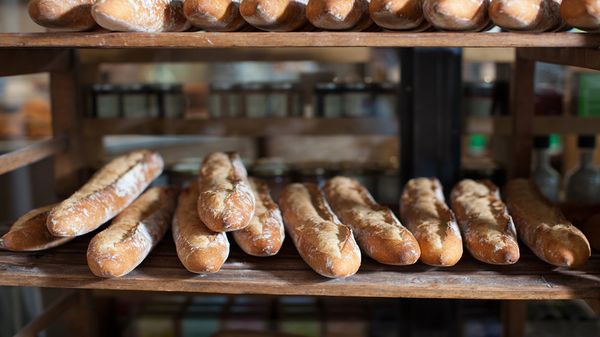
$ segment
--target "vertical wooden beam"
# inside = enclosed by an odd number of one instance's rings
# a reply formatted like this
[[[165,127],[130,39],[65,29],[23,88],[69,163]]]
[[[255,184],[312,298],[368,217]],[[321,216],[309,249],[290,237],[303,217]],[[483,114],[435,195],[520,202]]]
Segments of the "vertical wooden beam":
[[[515,64],[514,63],[512,90],[511,105],[511,113],[513,117],[512,140],[512,153],[510,175],[512,178],[521,177],[528,177],[531,169],[531,155],[533,143],[534,92],[535,61],[521,57],[522,49],[517,49]]]
[[[502,337],[523,337],[525,332],[526,316],[527,311],[526,308],[526,301],[510,300],[506,301],[502,301],[501,313],[502,317]]]

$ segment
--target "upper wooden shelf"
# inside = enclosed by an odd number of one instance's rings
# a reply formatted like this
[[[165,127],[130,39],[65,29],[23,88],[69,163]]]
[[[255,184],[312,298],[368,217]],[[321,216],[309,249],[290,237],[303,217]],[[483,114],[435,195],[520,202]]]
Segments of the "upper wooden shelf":
[[[220,33],[215,32],[151,33],[129,33],[86,32],[82,33],[12,33],[0,34],[0,48],[52,48],[56,47],[77,48],[218,48],[245,47],[427,47],[600,47],[600,34],[584,33],[459,33],[437,32],[406,33],[402,32],[294,32],[286,33],[252,32]]]

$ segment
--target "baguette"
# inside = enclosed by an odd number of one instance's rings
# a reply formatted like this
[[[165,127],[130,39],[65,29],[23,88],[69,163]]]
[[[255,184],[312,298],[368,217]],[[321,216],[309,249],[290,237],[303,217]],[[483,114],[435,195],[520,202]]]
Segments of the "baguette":
[[[562,0],[560,11],[562,17],[566,22],[569,25],[576,28],[587,31],[596,31],[600,30],[600,0]]]
[[[514,31],[518,31],[541,32],[557,30],[563,26],[563,22],[560,15],[560,0],[491,0],[489,11],[489,15],[493,22],[504,29]]]
[[[52,235],[48,230],[46,226],[47,217],[50,210],[56,205],[51,205],[29,211],[18,219],[11,227],[9,231],[0,238],[0,249],[4,249],[14,251],[39,251],[49,249],[63,244],[73,239],[70,237],[57,237]]]
[[[180,194],[172,225],[172,233],[179,259],[187,270],[194,273],[213,273],[219,271],[229,255],[229,242],[225,233],[214,232],[207,228],[199,218],[196,209],[196,202],[198,198],[198,185],[193,183]]]
[[[442,188],[439,180],[432,178],[416,178],[408,181],[401,196],[401,217],[402,221],[414,235],[420,246],[421,252],[421,261],[426,264],[436,266],[453,266],[459,261],[463,253],[462,239],[454,215],[445,203]]]
[[[344,30],[361,31],[366,29],[373,25],[373,23],[369,15],[369,4],[368,0],[309,0],[306,9],[306,17],[315,27],[327,30]]]
[[[403,30],[420,31],[428,29],[431,24],[425,20],[422,5],[424,0],[371,0],[369,6],[370,15],[373,21],[380,27],[391,30]]]
[[[164,236],[170,225],[176,202],[177,192],[176,188],[155,187],[148,190],[137,199],[117,216],[109,227],[93,237],[88,247],[87,254],[88,265],[93,274],[100,277],[119,277],[127,274],[137,267]]]
[[[29,15],[34,22],[39,25],[53,30],[64,31],[87,31],[97,26],[91,14],[91,10],[94,0],[30,0],[28,6],[28,11]]]
[[[187,30],[190,26],[183,12],[183,0],[97,0],[92,8],[92,15],[98,24],[104,28],[111,31],[136,32],[178,32]]]
[[[233,236],[236,242],[247,254],[255,256],[271,256],[277,254],[283,244],[285,233],[282,216],[278,206],[271,198],[268,186],[265,182],[254,178],[250,178],[249,182],[256,201],[256,208],[255,213],[250,222],[250,225],[243,229],[233,232]]]
[[[240,13],[247,22],[258,29],[269,31],[293,31],[301,28],[307,24],[306,13],[306,4],[308,0],[241,0],[240,9]]]
[[[202,164],[199,175],[199,196],[197,206],[199,217],[208,228],[216,232],[223,232],[239,230],[249,225],[255,210],[255,199],[247,180],[247,172],[238,154],[233,152],[229,153],[215,152],[206,157]]]
[[[426,18],[432,25],[441,30],[454,31],[480,31],[489,27],[489,23],[488,10],[489,0],[424,0],[423,7],[423,11]]]
[[[184,13],[186,17],[192,25],[196,26],[208,31],[224,31],[222,32],[238,31],[248,25],[241,15],[239,10],[240,0],[185,0],[184,5]]]
[[[325,195],[334,212],[342,222],[351,228],[362,251],[375,260],[383,264],[398,265],[407,265],[414,264],[420,257],[420,246],[414,237],[400,222],[389,208],[380,205],[372,198],[367,189],[354,179],[343,177],[336,177],[327,181],[324,188]]]
[[[285,226],[301,257],[313,270],[323,276],[331,278],[347,277],[356,273],[360,267],[361,259],[361,254],[353,236],[352,231],[349,227],[341,223],[331,210],[318,186],[313,183],[295,184],[285,186],[280,198],[280,205],[283,215]]]
[[[520,254],[516,234],[516,229],[504,203],[501,201],[498,189],[494,184],[489,181],[477,182],[468,178],[458,183],[451,192],[451,204],[463,236],[467,248],[473,257],[488,264],[503,265],[514,264],[519,258]]]
[[[508,183],[505,189],[505,194],[509,211],[513,218],[520,238],[540,259],[555,266],[576,267],[585,264],[591,253],[590,245],[583,233],[569,222],[558,209],[543,197],[533,182],[525,179],[514,179]]]
[[[138,150],[114,159],[99,171],[82,187],[70,197],[62,202],[53,209],[48,216],[47,223],[48,229],[52,235],[63,237],[76,236],[91,232],[118,214],[137,198],[152,181],[161,174],[163,167],[163,159],[158,153],[148,150]]]

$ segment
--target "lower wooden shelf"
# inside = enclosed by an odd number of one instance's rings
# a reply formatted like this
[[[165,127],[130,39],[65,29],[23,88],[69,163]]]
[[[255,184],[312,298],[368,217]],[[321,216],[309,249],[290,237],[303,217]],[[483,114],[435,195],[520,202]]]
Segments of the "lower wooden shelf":
[[[600,255],[594,255],[584,268],[577,270],[555,268],[541,261],[525,248],[521,261],[511,266],[491,266],[476,261],[466,253],[459,264],[450,268],[437,268],[418,263],[412,266],[384,266],[364,257],[360,271],[354,276],[344,279],[330,280],[317,275],[302,261],[288,240],[277,257],[261,258],[247,256],[234,244],[229,258],[221,271],[210,275],[196,275],[185,270],[177,258],[171,237],[169,233],[142,265],[125,277],[112,279],[97,278],[88,270],[85,253],[90,237],[84,236],[51,251],[35,253],[0,252],[0,285],[70,288],[235,294],[304,295],[328,296],[484,299],[596,299],[600,297]]]

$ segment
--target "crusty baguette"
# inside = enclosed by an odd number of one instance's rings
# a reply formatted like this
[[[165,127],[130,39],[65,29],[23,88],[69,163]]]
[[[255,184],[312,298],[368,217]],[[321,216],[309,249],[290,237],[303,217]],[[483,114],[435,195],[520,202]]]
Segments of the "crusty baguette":
[[[402,30],[421,31],[430,27],[430,23],[425,20],[422,5],[424,0],[371,0],[369,6],[370,15],[373,21],[380,27],[391,30]]]
[[[538,257],[546,262],[557,266],[574,267],[585,264],[591,253],[590,245],[582,232],[565,219],[560,210],[543,197],[533,182],[526,179],[514,179],[509,182],[505,189],[506,202],[510,213],[513,218],[520,238]]]
[[[18,219],[11,227],[9,231],[0,238],[0,249],[4,249],[14,251],[39,251],[55,247],[63,244],[74,238],[68,237],[57,237],[52,235],[48,230],[46,226],[47,217],[50,211],[55,205],[51,205],[29,211]]]
[[[355,237],[362,251],[372,258],[381,263],[393,265],[408,265],[413,264],[420,258],[420,247],[413,235],[403,226],[390,209],[377,204],[366,188],[354,179],[338,176],[327,181],[324,188],[326,198],[334,212],[343,223],[348,225],[353,231]]]
[[[513,221],[509,214],[505,205],[501,200],[498,189],[494,184],[487,180],[478,182],[470,179],[464,179],[453,188],[451,195],[451,204],[459,225],[465,245],[473,257],[485,263],[500,265],[513,264],[518,261],[520,255],[516,231]]]
[[[272,200],[268,186],[265,182],[255,178],[250,178],[249,182],[256,201],[256,206],[254,215],[251,220],[249,225],[243,229],[233,232],[233,236],[236,242],[247,254],[255,256],[271,256],[277,254],[283,244],[285,233],[282,216],[278,205]]]
[[[137,150],[116,158],[106,165],[99,171],[82,187],[70,197],[62,202],[51,211],[47,220],[48,229],[53,236],[78,236],[94,230],[118,214],[140,195],[147,186],[157,177],[161,174],[163,167],[163,160],[159,153],[148,150]]]
[[[307,0],[241,0],[240,9],[240,13],[249,24],[259,29],[269,31],[293,31],[301,28],[306,25],[307,21],[305,13]]]
[[[585,222],[581,228],[582,232],[584,233],[590,244],[592,248],[596,250],[596,251],[600,251],[600,214],[596,214],[585,221]]]
[[[480,31],[490,26],[489,25],[488,8],[489,0],[424,0],[423,7],[423,11],[426,18],[432,25],[441,30],[454,31]]]
[[[454,215],[445,203],[441,183],[435,178],[416,178],[408,181],[401,196],[400,212],[402,222],[413,234],[419,243],[421,251],[421,261],[426,264],[437,266],[453,266],[459,261],[463,253],[462,239]]]
[[[183,12],[183,0],[96,0],[92,10],[92,14],[97,23],[104,28],[111,31],[138,32],[178,32],[188,30],[190,25]]]
[[[306,9],[306,18],[316,27],[327,30],[344,30],[361,31],[370,27],[373,23],[369,15],[369,4],[368,0],[309,0]]]
[[[39,25],[53,30],[64,31],[87,31],[97,26],[91,14],[91,10],[94,0],[30,0],[28,6],[28,13],[32,20]]]
[[[225,233],[214,232],[207,228],[199,218],[196,209],[196,205],[198,197],[198,189],[197,184],[193,183],[180,194],[172,225],[172,232],[178,257],[187,270],[194,273],[213,273],[219,271],[229,255],[229,242]]]
[[[563,26],[563,22],[560,15],[560,0],[491,0],[489,11],[489,16],[494,23],[504,29],[514,31],[542,32],[556,30]]]
[[[600,30],[600,0],[562,0],[560,11],[562,17],[568,25],[582,30],[591,31],[596,31]]]
[[[215,152],[205,158],[200,169],[198,182],[199,186],[199,196],[197,206],[199,217],[208,228],[216,232],[223,232],[239,230],[249,225],[255,210],[255,199],[247,180],[247,172],[238,154],[234,152],[227,153]]]
[[[241,15],[239,10],[240,0],[185,0],[184,5],[184,13],[186,17],[192,25],[196,26],[208,31],[238,31],[248,25]]]
[[[280,198],[280,205],[286,228],[300,255],[307,264],[315,271],[323,276],[333,278],[346,277],[354,274],[358,271],[361,261],[361,254],[353,236],[352,230],[347,226],[341,223],[332,211],[318,186],[313,183],[295,184],[285,186]]]
[[[162,187],[155,187],[148,190],[114,218],[110,226],[93,237],[88,247],[87,254],[87,260],[89,268],[96,276],[105,277],[119,277],[127,274],[137,267],[164,236],[170,225],[176,203],[177,193],[176,188]]]

